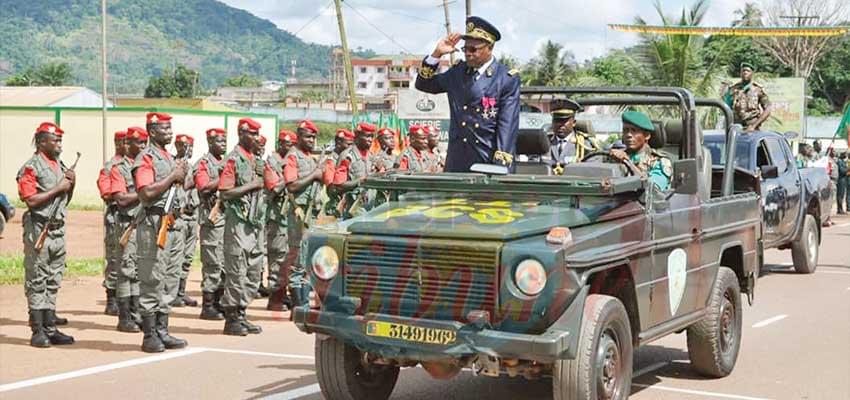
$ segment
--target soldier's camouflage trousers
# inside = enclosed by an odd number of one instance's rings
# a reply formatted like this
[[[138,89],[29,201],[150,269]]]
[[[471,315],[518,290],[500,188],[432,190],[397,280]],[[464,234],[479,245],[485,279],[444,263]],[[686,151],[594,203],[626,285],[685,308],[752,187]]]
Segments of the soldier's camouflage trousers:
[[[219,227],[209,223],[205,223],[200,225],[200,243],[201,251],[200,255],[202,264],[202,291],[206,293],[213,293],[223,286],[222,278],[224,259],[224,246],[223,248],[224,227],[222,223]]]
[[[186,278],[188,274],[192,261],[193,261],[198,241],[199,233],[198,220],[196,215],[191,217],[182,217],[181,219],[185,225],[182,227],[184,243],[184,247],[182,265],[184,266],[182,270],[183,273],[182,278]]]
[[[303,234],[303,225],[295,214],[294,207],[290,207],[287,217],[288,224],[287,228],[288,250],[284,264],[289,267],[289,289],[294,292],[294,289],[299,289],[303,286],[307,285],[306,271],[303,265],[300,265],[299,258],[300,247]]]
[[[49,231],[41,251],[35,251],[35,244],[46,221],[33,221],[29,212],[25,212],[23,218],[23,229],[25,280],[24,288],[29,310],[55,310],[57,295],[65,268],[65,226],[58,227]]]
[[[288,251],[287,227],[270,220],[266,226],[266,247],[268,259],[268,271],[269,291],[272,292],[278,289],[281,285],[288,286],[288,278],[289,270],[286,266],[285,262]]]
[[[116,297],[121,298],[131,296],[139,296],[139,283],[137,265],[137,244],[136,235],[131,234],[126,246],[121,248],[119,243],[120,255],[121,261],[116,284]],[[118,229],[117,235],[121,236],[131,223],[131,219],[124,219],[119,216],[119,220],[117,225]]]
[[[228,212],[226,216],[224,234],[224,293],[220,304],[225,307],[247,307],[256,296],[260,281],[263,263],[263,253],[259,246],[261,229],[242,221],[232,213]]]
[[[104,229],[105,233],[104,238],[104,249],[105,261],[103,286],[108,289],[116,289],[116,285],[118,278],[119,269],[121,264],[121,247],[119,241],[120,237],[123,232],[118,230],[118,213],[115,206],[108,206],[103,216]]]
[[[152,315],[158,312],[166,314],[170,312],[170,304],[176,296],[179,283],[180,265],[174,261],[182,248],[182,241],[179,230],[173,228],[168,230],[165,249],[160,249],[157,245],[157,235],[162,217],[157,215],[148,215],[136,229],[137,249],[137,264],[140,287],[140,312],[143,316]]]

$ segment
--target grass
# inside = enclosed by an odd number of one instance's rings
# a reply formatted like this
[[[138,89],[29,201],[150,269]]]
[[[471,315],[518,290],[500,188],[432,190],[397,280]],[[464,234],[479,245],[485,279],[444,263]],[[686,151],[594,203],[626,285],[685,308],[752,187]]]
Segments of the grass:
[[[103,211],[105,206],[101,203],[96,204],[76,203],[72,201],[72,203],[68,207],[69,210],[78,211]],[[26,204],[16,198],[10,198],[10,203],[16,207],[20,211],[17,211],[21,213],[27,209]]]
[[[67,267],[63,277],[65,279],[87,276],[97,276],[102,274],[104,263],[103,258],[70,258],[65,260]],[[20,284],[24,282],[25,269],[24,266],[24,255],[0,256],[0,284],[5,285],[16,284]]]

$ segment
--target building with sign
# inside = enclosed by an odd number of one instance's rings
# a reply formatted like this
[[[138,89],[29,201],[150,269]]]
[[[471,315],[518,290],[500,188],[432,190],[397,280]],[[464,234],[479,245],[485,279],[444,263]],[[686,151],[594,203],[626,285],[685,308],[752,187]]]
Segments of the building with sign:
[[[391,94],[395,94],[399,89],[407,89],[413,86],[424,56],[414,55],[384,55],[366,59],[356,58],[351,60],[354,75],[355,89],[356,94],[367,99],[379,99]],[[448,60],[441,60],[440,72],[447,70],[450,65]]]

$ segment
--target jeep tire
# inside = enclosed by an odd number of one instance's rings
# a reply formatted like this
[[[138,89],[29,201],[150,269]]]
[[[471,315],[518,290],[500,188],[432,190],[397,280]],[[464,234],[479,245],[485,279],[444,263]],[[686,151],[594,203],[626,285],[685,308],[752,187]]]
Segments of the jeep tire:
[[[619,400],[628,398],[631,386],[633,362],[633,346],[630,322],[625,308],[618,298],[604,295],[589,295],[585,302],[578,345],[575,359],[556,361],[553,370],[553,400],[604,399]]]
[[[6,223],[6,219],[4,214],[1,210],[0,213],[0,237],[2,237],[2,234],[5,228]]]
[[[388,399],[393,390],[399,376],[399,367],[369,364],[365,364],[363,354],[357,349],[334,338],[327,338],[323,340],[316,338],[315,347],[315,359],[317,379],[324,398],[330,400],[384,400]]]
[[[806,274],[814,273],[817,266],[819,249],[819,238],[817,222],[811,214],[807,214],[804,219],[801,233],[799,238],[792,243],[792,254],[793,264],[796,272]]]
[[[742,312],[741,295],[737,276],[730,268],[721,266],[718,271],[710,296],[708,308],[705,317],[687,328],[687,345],[692,366],[698,373],[710,377],[718,378],[727,376],[731,373],[735,366],[741,342],[742,320]]]

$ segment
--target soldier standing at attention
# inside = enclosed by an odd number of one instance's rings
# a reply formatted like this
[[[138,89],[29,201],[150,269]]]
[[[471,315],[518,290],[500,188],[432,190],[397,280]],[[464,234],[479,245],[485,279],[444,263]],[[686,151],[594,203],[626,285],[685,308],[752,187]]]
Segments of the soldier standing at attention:
[[[111,189],[110,174],[112,167],[123,159],[126,151],[124,140],[126,135],[126,131],[116,131],[114,137],[115,155],[105,163],[98,176],[97,185],[100,195],[106,206],[103,219],[104,227],[104,236],[105,262],[103,286],[106,290],[106,303],[104,314],[113,316],[118,315],[118,306],[116,300],[116,286],[118,271],[121,262],[120,255],[121,250],[118,241],[122,231],[116,231],[117,206],[110,193]]]
[[[250,333],[258,334],[262,332],[262,328],[246,320],[246,309],[256,295],[263,259],[259,245],[261,230],[261,222],[255,209],[259,204],[257,197],[263,187],[262,170],[258,175],[255,151],[259,144],[259,131],[262,126],[251,118],[243,118],[238,123],[239,143],[228,155],[219,182],[219,190],[225,210],[224,247],[225,258],[224,267],[224,294],[222,300],[225,317],[225,323],[223,331],[224,335],[244,336]]]
[[[141,206],[131,172],[136,158],[147,146],[148,135],[146,131],[139,127],[129,127],[125,140],[127,150],[124,158],[112,167],[110,172],[111,194],[118,207],[116,235],[121,236],[130,226],[133,221],[141,211]],[[119,256],[121,261],[116,286],[116,294],[119,312],[119,318],[116,330],[123,332],[136,333],[140,331],[141,319],[139,312],[139,295],[140,291],[137,264],[137,242],[134,234],[131,234],[125,246],[121,247],[119,242]]]
[[[64,225],[68,204],[72,196],[75,185],[75,176],[74,171],[67,169],[59,159],[62,149],[62,129],[50,122],[44,122],[36,129],[34,137],[37,152],[19,170],[16,177],[20,199],[25,203],[28,209],[23,216],[23,239],[24,245],[25,289],[29,313],[29,323],[32,333],[30,345],[36,347],[49,347],[53,345],[66,345],[74,343],[74,338],[59,331],[56,327],[56,300],[65,267],[65,229]],[[47,229],[47,235],[41,249],[36,249],[36,244],[43,229]],[[54,221],[49,221],[54,208],[56,208]]]
[[[628,159],[640,170],[643,175],[656,185],[660,191],[668,190],[673,172],[671,159],[649,146],[649,139],[656,128],[648,116],[640,112],[634,111],[628,111],[622,114],[623,129],[622,140],[626,147],[626,151],[614,149],[610,150],[611,157],[619,161]]]
[[[724,101],[732,108],[734,115],[734,122],[742,125],[747,132],[757,131],[770,115],[770,101],[763,87],[759,84],[753,81],[754,69],[753,65],[745,62],[741,64],[741,81],[730,87],[724,96]]]
[[[213,128],[206,131],[208,151],[196,164],[194,168],[194,183],[199,196],[199,212],[202,273],[202,308],[199,318],[206,320],[224,320],[223,311],[221,305],[221,298],[224,290],[222,280],[224,257],[223,244],[225,220],[218,192],[219,177],[224,165],[223,157],[226,151],[226,131],[218,128]]]
[[[297,135],[283,128],[279,133],[277,150],[269,155],[265,164],[264,181],[268,206],[266,217],[266,236],[268,263],[269,299],[265,309],[275,311],[285,311],[291,308],[292,304],[287,292],[288,284],[289,266],[285,264],[288,247],[286,210],[287,200],[286,185],[282,177],[286,154],[291,150],[297,140]]]
[[[372,159],[369,152],[377,129],[373,124],[359,123],[355,132],[354,146],[347,148],[340,156],[333,176],[333,191],[343,196],[342,218],[352,218],[358,210],[354,208],[362,207],[367,211],[371,206],[375,196],[370,196],[367,190],[360,187],[360,183],[373,171]]]
[[[313,186],[327,183],[327,165],[322,166],[311,156],[319,130],[311,120],[303,120],[298,124],[296,132],[298,137],[296,146],[290,150],[285,159],[284,171],[283,175],[287,192],[291,194],[287,215],[287,232],[289,247],[285,264],[290,266],[289,281],[289,287],[292,298],[293,306],[300,306],[308,304],[310,287],[306,275],[305,266],[301,264],[298,257],[303,233],[307,220],[312,217],[312,203],[317,192]]]
[[[263,284],[264,280],[264,270],[262,263],[267,259],[266,242],[266,219],[265,215],[266,203],[266,196],[263,190],[257,193],[258,199],[258,204],[263,211],[259,220],[260,226],[260,232],[258,236],[258,247],[262,254],[261,266],[258,277],[259,279],[256,297],[264,298],[269,296],[269,289]],[[258,175],[263,176],[265,169],[265,161],[263,158],[267,141],[266,137],[261,134],[258,138],[258,144],[254,153],[256,157],[256,171],[264,171]]]
[[[416,125],[410,125],[408,134],[410,139],[409,146],[404,149],[399,157],[399,169],[402,170],[416,172],[433,172],[434,165],[432,159],[428,157],[428,135],[426,131],[422,126]]]
[[[333,182],[333,174],[342,153],[349,149],[353,143],[356,135],[348,129],[341,128],[336,131],[334,139],[334,150],[327,156],[326,169],[329,175],[323,178],[323,182],[328,182],[329,184]],[[325,193],[327,197],[321,207],[324,213],[337,217],[341,217],[343,213],[339,210],[342,194],[336,191],[334,187],[327,186]],[[319,200],[317,198],[314,202]]]
[[[198,239],[198,219],[197,210],[199,202],[197,191],[195,187],[191,168],[182,188],[182,207],[179,212],[180,228],[182,235],[182,252],[179,248],[175,261],[182,266],[177,295],[170,305],[174,307],[182,307],[187,306],[194,307],[198,305],[197,301],[186,294],[186,287],[188,275],[190,271],[195,252]],[[189,160],[192,156],[194,143],[193,137],[186,135],[177,135],[175,141],[175,147],[177,151],[176,158]]]
[[[447,93],[451,112],[451,118],[445,170],[449,172],[467,172],[474,163],[488,163],[506,165],[512,170],[516,149],[516,141],[519,124],[519,94],[520,81],[516,70],[510,70],[495,59],[492,54],[494,43],[501,38],[499,31],[492,25],[479,17],[472,16],[466,19],[466,35],[453,33],[440,40],[432,53],[423,62],[415,83],[417,89],[431,94]],[[440,57],[456,51],[455,46],[462,38],[465,42],[463,49],[466,60],[457,64],[444,73],[436,73]]]
[[[430,126],[428,130],[428,155],[432,162],[432,172],[439,173],[437,172],[442,172],[445,166],[445,161],[438,147],[440,140],[440,131],[438,127],[434,126]]]
[[[153,112],[147,114],[147,131],[151,142],[136,159],[132,171],[138,195],[141,201],[145,216],[136,229],[137,251],[137,265],[140,284],[140,304],[143,336],[142,351],[151,353],[187,347],[187,341],[171,336],[168,331],[170,307],[169,305],[176,295],[179,283],[180,265],[174,263],[173,253],[174,243],[179,241],[180,232],[168,227],[165,246],[161,249],[158,243],[158,234],[162,223],[168,226],[173,214],[167,213],[166,204],[173,186],[183,184],[188,168],[185,160],[175,160],[165,148],[172,140],[171,115]],[[171,208],[179,208],[179,202],[175,194]]]
[[[599,146],[589,139],[587,133],[575,130],[577,112],[583,111],[582,107],[574,101],[567,99],[559,99],[552,102],[551,109],[553,134],[550,140],[550,163],[556,175],[561,175],[564,166],[570,163],[581,161],[586,154],[599,150]]]
[[[388,128],[381,128],[378,132],[378,141],[381,148],[381,151],[372,156],[373,160],[374,170],[379,173],[388,171],[394,168],[397,161],[397,157],[394,152],[396,146],[395,139],[395,135],[394,131]]]

